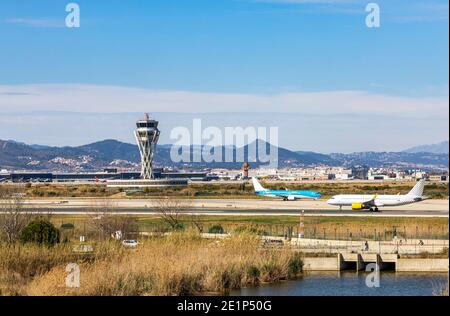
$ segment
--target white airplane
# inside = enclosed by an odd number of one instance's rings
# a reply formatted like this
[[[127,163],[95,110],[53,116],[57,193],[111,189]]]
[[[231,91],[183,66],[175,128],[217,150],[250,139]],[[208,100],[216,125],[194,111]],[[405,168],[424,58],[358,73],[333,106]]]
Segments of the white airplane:
[[[327,204],[339,206],[341,211],[343,206],[350,206],[354,210],[368,210],[377,212],[379,207],[388,206],[397,206],[410,204],[422,201],[427,198],[423,195],[425,180],[421,179],[412,189],[408,194],[404,195],[336,195],[327,201]]]
[[[261,196],[276,197],[281,197],[285,201],[293,201],[299,199],[304,199],[308,198],[313,199],[317,199],[321,197],[321,194],[317,192],[308,190],[287,190],[289,189],[281,190],[273,190],[264,188],[259,182],[257,178],[253,177],[252,180],[254,188],[256,194]]]

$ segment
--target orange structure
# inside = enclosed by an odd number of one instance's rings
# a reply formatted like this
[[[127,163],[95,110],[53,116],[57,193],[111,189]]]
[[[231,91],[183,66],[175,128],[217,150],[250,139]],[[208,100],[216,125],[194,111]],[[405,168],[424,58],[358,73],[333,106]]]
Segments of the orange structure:
[[[249,173],[250,165],[249,166],[248,162],[245,162],[242,166],[242,170],[243,178],[247,178],[249,177]]]

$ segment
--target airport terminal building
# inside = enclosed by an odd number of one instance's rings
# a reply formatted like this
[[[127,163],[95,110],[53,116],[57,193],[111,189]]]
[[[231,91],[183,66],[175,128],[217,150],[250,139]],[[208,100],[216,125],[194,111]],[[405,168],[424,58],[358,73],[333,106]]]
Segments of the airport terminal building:
[[[50,182],[64,183],[75,182],[94,182],[125,181],[129,181],[142,180],[139,172],[121,172],[110,170],[109,169],[102,172],[82,173],[63,173],[41,172],[16,172],[0,174],[0,181],[9,181],[17,183],[22,182],[39,182],[43,183]],[[175,180],[179,179],[183,180],[200,181],[208,181],[212,179],[207,172],[165,172],[161,169],[154,169],[153,173],[154,177],[153,180]]]

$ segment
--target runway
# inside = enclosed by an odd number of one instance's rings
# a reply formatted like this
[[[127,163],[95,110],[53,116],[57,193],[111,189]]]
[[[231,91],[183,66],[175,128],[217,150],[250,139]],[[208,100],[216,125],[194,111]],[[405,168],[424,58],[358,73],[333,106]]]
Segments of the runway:
[[[449,217],[449,200],[427,200],[417,203],[404,206],[381,208],[381,212],[372,212],[356,210],[345,208],[341,211],[336,207],[328,205],[325,200],[284,201],[280,200],[242,199],[237,200],[217,199],[186,199],[181,202],[185,207],[182,213],[200,215],[241,216],[300,216],[301,210],[305,210],[305,216],[362,216],[367,217],[371,216],[392,217]],[[113,211],[121,214],[140,215],[151,215],[158,214],[155,210],[155,200],[147,199],[90,199],[73,198],[69,199],[52,199],[30,200],[24,201],[24,207],[37,212],[50,212],[56,214],[89,214],[99,208],[107,207]]]

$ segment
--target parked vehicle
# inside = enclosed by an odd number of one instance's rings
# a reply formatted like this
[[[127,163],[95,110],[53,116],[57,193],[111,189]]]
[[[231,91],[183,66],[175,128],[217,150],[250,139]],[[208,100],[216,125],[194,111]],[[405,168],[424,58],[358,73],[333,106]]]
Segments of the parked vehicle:
[[[128,248],[136,248],[138,244],[139,243],[135,240],[123,240],[122,243],[122,245]]]

